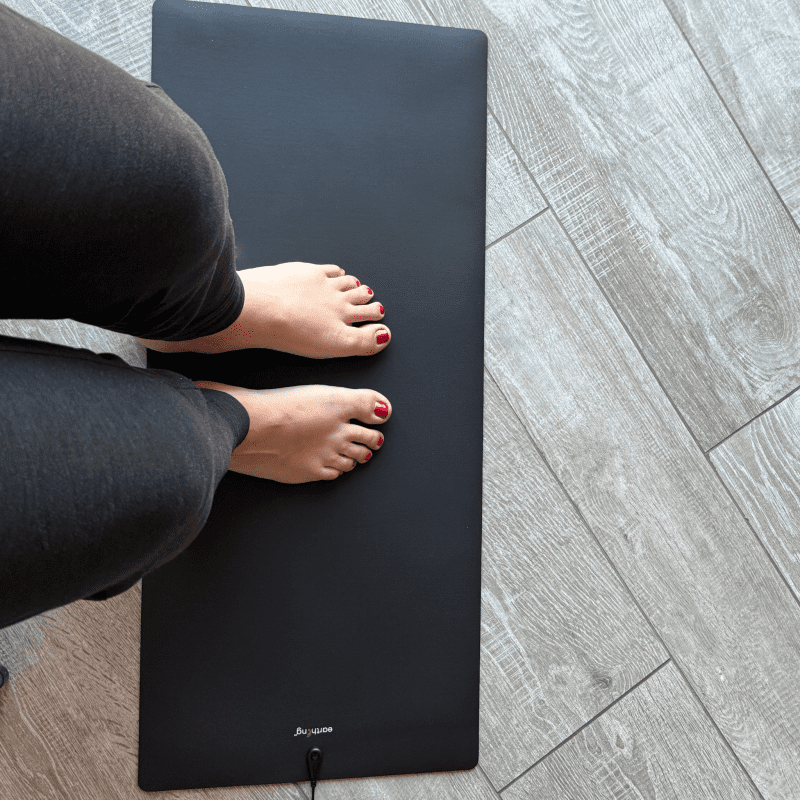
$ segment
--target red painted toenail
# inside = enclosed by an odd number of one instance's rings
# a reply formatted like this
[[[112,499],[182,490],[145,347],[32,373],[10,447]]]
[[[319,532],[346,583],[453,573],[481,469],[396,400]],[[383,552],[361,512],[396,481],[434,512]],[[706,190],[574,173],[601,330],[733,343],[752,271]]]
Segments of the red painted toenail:
[[[371,458],[372,454],[373,453],[368,453],[366,457],[366,460],[369,460]]]
[[[380,310],[380,313],[383,314],[385,313],[384,307],[381,305],[379,306]]]
[[[388,407],[385,403],[379,402],[375,409],[374,413],[378,416],[384,418],[388,416]]]
[[[384,438],[381,436],[378,443],[379,446],[383,444]]]
[[[388,332],[384,331],[380,331],[377,335],[376,340],[378,344],[386,343],[389,339],[389,335]]]
[[[357,287],[360,286],[360,283],[357,279]]]
[[[368,288],[368,294],[371,295],[373,294],[372,290]]]

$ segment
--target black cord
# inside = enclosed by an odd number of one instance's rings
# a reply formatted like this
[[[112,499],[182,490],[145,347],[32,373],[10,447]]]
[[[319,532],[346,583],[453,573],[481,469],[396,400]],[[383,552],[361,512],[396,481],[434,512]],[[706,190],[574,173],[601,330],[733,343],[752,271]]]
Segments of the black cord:
[[[309,750],[307,754],[307,762],[310,776],[312,791],[312,800],[314,800],[316,786],[322,762],[322,751],[316,747]]]

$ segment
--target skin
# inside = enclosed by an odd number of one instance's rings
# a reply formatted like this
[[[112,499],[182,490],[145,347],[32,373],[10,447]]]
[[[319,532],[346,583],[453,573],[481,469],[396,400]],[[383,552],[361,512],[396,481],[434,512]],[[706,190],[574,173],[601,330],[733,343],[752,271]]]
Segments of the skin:
[[[392,334],[382,321],[384,314],[367,287],[336,265],[319,265],[302,262],[291,262],[239,271],[245,290],[244,306],[235,323],[213,335],[180,342],[138,339],[144,346],[157,351],[218,353],[239,349],[261,347],[313,358],[325,358],[375,354],[388,346]],[[392,409],[387,397],[373,390],[315,385],[256,390],[203,380],[194,382],[200,388],[226,392],[241,402],[251,418],[248,434],[232,454],[229,467],[233,471],[286,483],[332,480],[370,458],[372,450],[381,447],[383,436],[378,430],[349,422],[354,419],[372,425],[384,423],[391,415]],[[385,418],[374,413],[381,400],[389,411]],[[380,330],[389,334],[389,340],[378,345],[376,335]],[[356,329],[351,323],[369,321]]]

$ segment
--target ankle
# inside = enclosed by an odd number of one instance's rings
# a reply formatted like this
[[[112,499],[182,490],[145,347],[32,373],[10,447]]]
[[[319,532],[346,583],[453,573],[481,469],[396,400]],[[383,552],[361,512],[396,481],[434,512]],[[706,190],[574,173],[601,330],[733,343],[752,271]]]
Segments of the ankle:
[[[135,337],[144,347],[155,351],[168,353],[183,352],[217,353],[240,348],[238,344],[237,334],[241,333],[237,321],[230,326],[214,334],[189,340],[175,341],[152,340]]]

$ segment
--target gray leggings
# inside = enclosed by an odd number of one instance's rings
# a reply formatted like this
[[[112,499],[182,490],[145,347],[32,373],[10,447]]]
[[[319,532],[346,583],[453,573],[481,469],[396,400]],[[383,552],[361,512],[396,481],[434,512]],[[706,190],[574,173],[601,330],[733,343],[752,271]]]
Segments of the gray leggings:
[[[234,265],[234,235],[224,174],[202,129],[156,85],[139,80],[106,59],[0,3],[0,252],[9,274],[0,293],[0,318],[70,319],[144,338],[180,341],[211,334],[232,325],[242,310],[245,292]],[[245,438],[251,421],[243,405],[225,393],[197,388],[188,378],[167,370],[133,368],[116,355],[0,335],[0,629],[79,599],[103,600],[120,593],[185,549],[206,523],[217,486],[227,470],[231,452]]]

